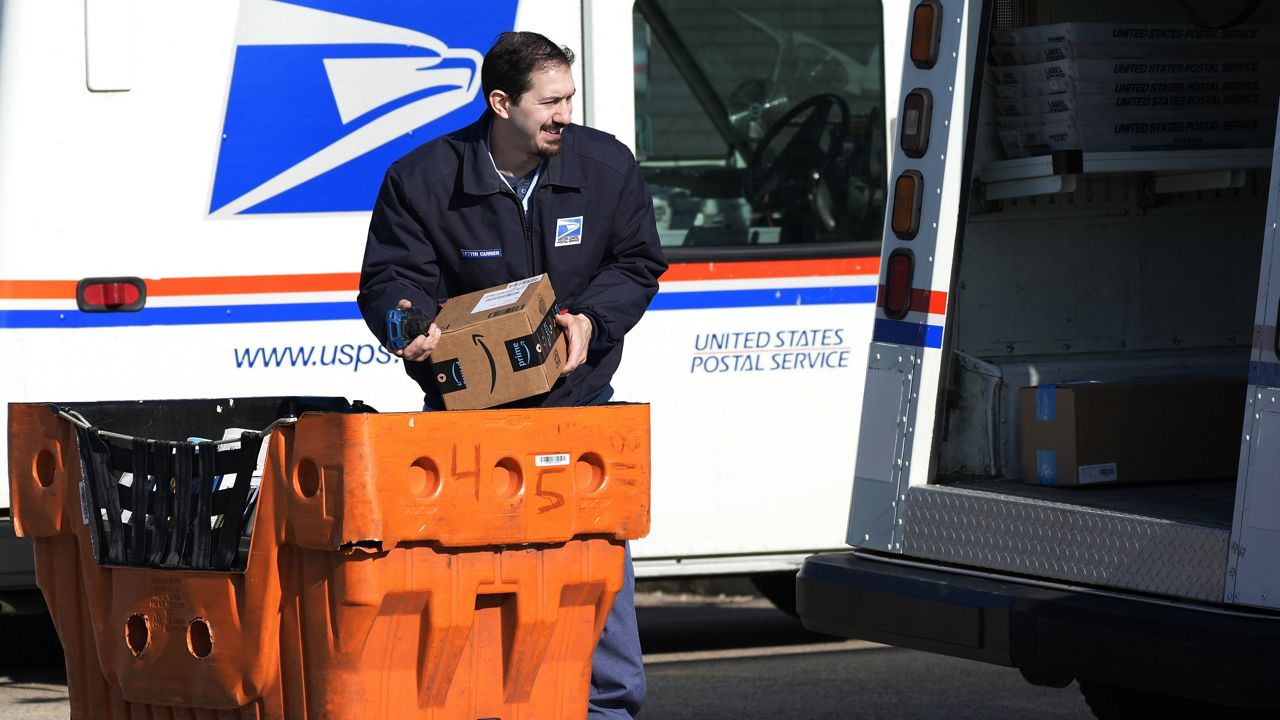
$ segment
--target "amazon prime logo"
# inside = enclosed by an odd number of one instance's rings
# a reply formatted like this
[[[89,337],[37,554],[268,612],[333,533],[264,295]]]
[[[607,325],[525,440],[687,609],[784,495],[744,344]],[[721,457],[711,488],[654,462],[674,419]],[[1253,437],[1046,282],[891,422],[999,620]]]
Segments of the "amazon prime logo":
[[[529,366],[532,361],[532,356],[527,341],[521,340],[512,341],[510,350],[513,364],[518,369],[522,369]]]
[[[427,140],[472,123],[484,109],[479,86],[482,52],[499,32],[513,29],[518,0],[460,3],[440,0],[241,0],[236,32],[236,49],[210,203],[211,217],[251,213],[303,213],[371,210],[383,173],[393,161]]]

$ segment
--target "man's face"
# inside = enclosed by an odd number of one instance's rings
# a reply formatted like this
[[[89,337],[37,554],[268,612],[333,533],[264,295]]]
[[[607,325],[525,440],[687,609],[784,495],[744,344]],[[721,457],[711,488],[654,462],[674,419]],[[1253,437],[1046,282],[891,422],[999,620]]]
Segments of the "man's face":
[[[518,104],[506,103],[508,119],[519,136],[528,140],[530,152],[545,158],[559,154],[562,145],[561,130],[572,122],[572,99],[576,91],[570,68],[566,66],[553,66],[547,69],[536,71],[530,75],[531,87],[520,98]]]

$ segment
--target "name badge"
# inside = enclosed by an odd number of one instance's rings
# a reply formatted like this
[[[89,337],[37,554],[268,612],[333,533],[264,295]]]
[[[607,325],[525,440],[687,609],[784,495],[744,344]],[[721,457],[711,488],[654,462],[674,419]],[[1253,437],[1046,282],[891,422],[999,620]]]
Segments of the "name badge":
[[[557,225],[555,241],[555,247],[560,247],[580,244],[582,239],[583,219],[582,215],[577,217],[557,219]]]
[[[493,249],[482,249],[478,250],[460,249],[461,258],[476,259],[502,257],[504,252],[499,248]]]

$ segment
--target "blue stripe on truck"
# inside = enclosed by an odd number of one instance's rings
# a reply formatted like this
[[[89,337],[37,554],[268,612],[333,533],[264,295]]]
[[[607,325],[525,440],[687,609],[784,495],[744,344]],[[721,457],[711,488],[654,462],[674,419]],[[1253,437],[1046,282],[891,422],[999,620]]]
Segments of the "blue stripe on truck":
[[[892,344],[907,345],[918,347],[941,348],[942,344],[943,330],[941,326],[930,325],[923,323],[876,319],[873,330],[873,341]]]
[[[1268,362],[1251,362],[1249,373],[1249,384],[1254,386],[1275,388],[1280,387],[1280,364]]]
[[[24,329],[120,327],[158,325],[195,325],[303,321],[344,320],[361,319],[357,305],[349,300],[340,302],[170,307],[153,307],[134,312],[87,313],[76,310],[0,310],[0,327]]]
[[[124,327],[162,325],[193,325],[313,321],[358,320],[362,317],[353,301],[338,302],[166,307],[149,307],[136,312],[86,313],[74,310],[0,310],[0,328],[28,329]],[[674,310],[844,304],[873,304],[877,288],[872,285],[798,288],[773,288],[709,291],[659,292],[649,308],[657,311]]]
[[[672,310],[837,304],[869,304],[875,302],[877,287],[873,285],[796,288],[770,288],[708,291],[660,292],[651,303],[650,310]]]

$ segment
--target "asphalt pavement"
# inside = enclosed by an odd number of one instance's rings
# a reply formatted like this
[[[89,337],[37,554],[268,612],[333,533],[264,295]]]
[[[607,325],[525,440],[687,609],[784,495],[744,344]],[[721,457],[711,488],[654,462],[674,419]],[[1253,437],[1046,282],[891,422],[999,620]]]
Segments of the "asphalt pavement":
[[[30,616],[0,616],[0,695],[0,718],[16,720],[67,718],[69,709],[63,656],[57,636],[47,615]]]
[[[763,599],[746,594],[694,594],[649,591],[636,596],[649,684],[649,699],[642,717],[648,720],[726,720],[746,718],[909,720],[917,718],[1086,720],[1091,716],[1075,687],[1059,690],[1028,686],[1014,670],[855,641],[842,640],[804,631],[798,620],[773,608]],[[0,719],[27,720],[68,717],[66,677],[56,636],[45,616],[0,619]]]
[[[1039,688],[1027,684],[1015,670],[858,641],[843,640],[806,631],[795,618],[776,610],[763,599],[749,596],[657,595],[637,598],[650,695],[642,717],[663,720],[735,720],[743,718],[906,720],[942,718],[949,720],[1037,719],[1052,720],[1087,720],[1093,718],[1075,686],[1063,689]]]

